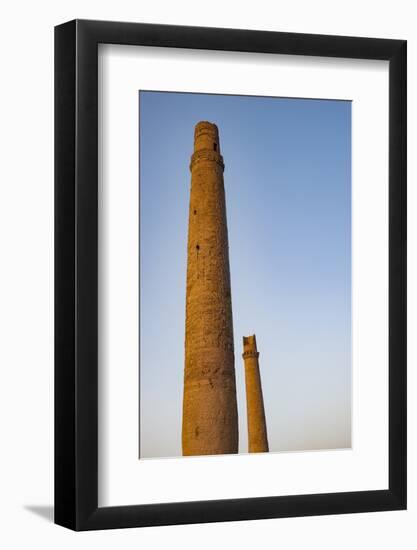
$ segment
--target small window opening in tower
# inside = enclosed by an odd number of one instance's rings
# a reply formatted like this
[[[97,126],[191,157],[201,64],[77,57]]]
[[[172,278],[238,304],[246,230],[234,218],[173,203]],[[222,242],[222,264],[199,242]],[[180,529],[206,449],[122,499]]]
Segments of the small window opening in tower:
[[[194,216],[197,212],[197,211],[195,208],[193,212],[194,214]]]
[[[214,151],[217,151],[217,143],[214,143],[213,145]]]
[[[196,246],[197,251],[199,251],[200,247],[198,243]]]

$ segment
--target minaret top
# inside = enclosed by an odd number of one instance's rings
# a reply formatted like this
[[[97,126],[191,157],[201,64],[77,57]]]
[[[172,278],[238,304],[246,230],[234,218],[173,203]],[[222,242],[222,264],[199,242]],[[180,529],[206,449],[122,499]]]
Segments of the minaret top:
[[[206,121],[201,121],[196,124],[194,134],[194,152],[191,159],[190,169],[192,170],[200,161],[212,161],[219,165],[222,170],[224,170],[224,163],[220,151],[220,145],[218,128],[216,124]]]
[[[220,154],[220,150],[219,135],[218,128],[216,124],[205,121],[201,121],[196,124],[195,128],[194,137],[194,151],[207,150],[214,151]]]
[[[256,338],[255,334],[245,337],[244,335],[243,340],[243,356],[244,358],[253,356],[257,357],[259,356],[259,352],[257,350]]]
[[[208,121],[199,121],[195,126],[195,133],[196,133],[201,130],[205,129],[209,130],[214,131],[217,133],[218,133],[218,128],[216,124]]]

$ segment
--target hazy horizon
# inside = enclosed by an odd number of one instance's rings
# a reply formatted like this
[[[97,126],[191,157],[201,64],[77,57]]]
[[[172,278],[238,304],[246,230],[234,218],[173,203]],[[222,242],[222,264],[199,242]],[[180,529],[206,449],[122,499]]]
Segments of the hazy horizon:
[[[246,400],[241,338],[256,333],[270,452],[346,448],[351,446],[351,103],[347,101],[252,97],[141,91],[139,95],[140,125],[140,457],[181,456],[181,441],[188,209],[191,175],[188,166],[193,149],[194,125],[203,119],[213,122],[219,127],[220,145],[225,164],[224,178],[228,227],[239,426],[239,452],[247,452]]]

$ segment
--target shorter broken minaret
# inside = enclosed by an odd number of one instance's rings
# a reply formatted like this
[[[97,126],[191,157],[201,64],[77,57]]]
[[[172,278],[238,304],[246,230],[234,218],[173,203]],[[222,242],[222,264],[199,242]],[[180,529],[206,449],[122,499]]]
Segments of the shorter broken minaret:
[[[250,453],[261,452],[269,452],[262,388],[258,360],[259,354],[257,348],[255,335],[243,337],[243,356],[245,368],[246,395],[247,407],[248,437],[248,449]]]

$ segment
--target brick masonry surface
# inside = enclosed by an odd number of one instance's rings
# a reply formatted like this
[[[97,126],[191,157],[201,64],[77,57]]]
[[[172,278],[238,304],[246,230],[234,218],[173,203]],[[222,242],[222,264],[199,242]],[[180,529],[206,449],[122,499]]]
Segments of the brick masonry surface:
[[[225,196],[223,176],[224,165],[220,150],[219,133],[216,125],[203,121],[195,125],[194,152],[191,159],[191,185],[189,215],[186,302],[184,391],[183,408],[182,439],[183,455],[207,455],[238,453],[238,420],[234,360],[233,325]]]

